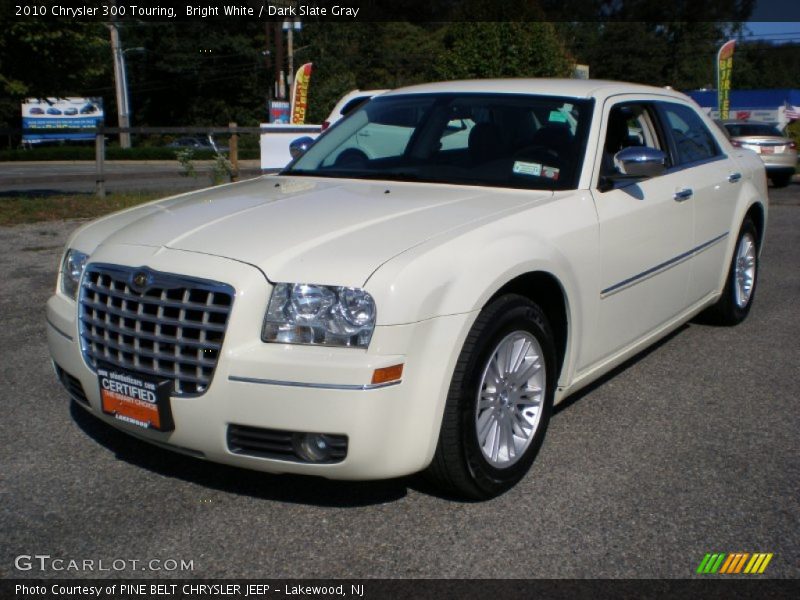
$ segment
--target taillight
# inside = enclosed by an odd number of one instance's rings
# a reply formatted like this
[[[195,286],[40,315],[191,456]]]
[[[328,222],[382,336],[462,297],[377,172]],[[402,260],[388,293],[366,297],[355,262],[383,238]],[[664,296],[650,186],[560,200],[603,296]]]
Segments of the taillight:
[[[732,145],[735,147],[741,147],[742,145],[743,144],[739,141],[735,140],[731,140]]]
[[[797,144],[794,142],[790,142],[789,144],[789,148],[791,149],[795,149],[797,148]]]
[[[330,125],[329,121],[324,121],[321,126],[321,131],[325,131]]]

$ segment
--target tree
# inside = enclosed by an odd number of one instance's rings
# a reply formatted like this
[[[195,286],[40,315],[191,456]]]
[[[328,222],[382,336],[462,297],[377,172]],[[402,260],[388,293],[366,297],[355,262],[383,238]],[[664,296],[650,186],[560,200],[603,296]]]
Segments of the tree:
[[[574,61],[559,38],[553,25],[546,22],[457,22],[449,25],[444,32],[441,52],[434,70],[440,79],[460,79],[506,77],[564,77],[569,75]]]
[[[107,28],[101,23],[76,22],[65,28],[61,23],[40,20],[14,20],[4,24],[3,33],[0,37],[0,122],[2,126],[14,128],[21,126],[20,104],[27,97],[47,97],[84,96],[87,89],[97,89],[111,84],[110,75],[112,67]]]

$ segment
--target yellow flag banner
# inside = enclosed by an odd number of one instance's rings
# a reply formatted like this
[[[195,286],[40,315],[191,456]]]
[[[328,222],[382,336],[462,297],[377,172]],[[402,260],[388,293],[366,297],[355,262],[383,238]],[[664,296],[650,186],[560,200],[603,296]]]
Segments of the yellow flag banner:
[[[717,58],[717,79],[718,101],[719,118],[723,120],[728,119],[730,106],[729,96],[731,85],[731,78],[735,40],[730,40],[721,46]]]
[[[308,91],[312,69],[312,63],[306,63],[299,68],[296,74],[293,84],[291,100],[291,106],[292,124],[304,124],[307,110],[308,100]]]

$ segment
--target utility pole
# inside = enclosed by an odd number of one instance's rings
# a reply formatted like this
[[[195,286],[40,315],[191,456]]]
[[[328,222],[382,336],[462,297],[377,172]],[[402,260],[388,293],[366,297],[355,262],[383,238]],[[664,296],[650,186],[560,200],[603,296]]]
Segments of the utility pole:
[[[293,39],[294,23],[288,20],[287,41],[288,67],[288,72],[287,83],[291,91],[294,80],[294,56]]]
[[[116,21],[112,20],[108,25],[110,30],[112,54],[113,55],[117,106],[118,108],[118,122],[120,128],[129,128],[130,124],[127,79],[124,54],[122,50]],[[129,133],[120,133],[119,138],[120,148],[131,148],[131,141]]]
[[[275,30],[275,43],[276,49],[274,66],[275,64],[276,90],[276,98],[281,99],[286,99],[285,86],[284,57],[283,37],[282,32],[282,26],[281,22],[275,22],[274,26]]]

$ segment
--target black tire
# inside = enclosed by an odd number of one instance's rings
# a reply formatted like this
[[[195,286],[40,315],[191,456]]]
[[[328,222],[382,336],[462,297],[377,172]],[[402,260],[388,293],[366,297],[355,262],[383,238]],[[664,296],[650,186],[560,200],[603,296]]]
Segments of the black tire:
[[[790,183],[792,179],[792,173],[780,173],[778,174],[773,174],[768,176],[775,188],[780,188],[787,187]]]
[[[481,312],[468,335],[455,367],[447,398],[438,442],[433,461],[424,474],[440,488],[461,497],[479,500],[491,498],[503,493],[515,485],[528,471],[542,445],[552,409],[556,378],[555,346],[551,328],[543,311],[535,304],[523,296],[508,294],[495,299]],[[511,334],[530,334],[538,342],[544,365],[544,382],[539,419],[526,448],[508,467],[496,468],[485,457],[479,443],[476,422],[476,406],[480,384],[489,360],[503,340]]]
[[[745,319],[749,313],[755,296],[757,286],[759,267],[759,256],[758,249],[760,245],[758,230],[751,218],[747,217],[742,224],[739,232],[731,261],[729,267],[725,285],[718,301],[703,314],[704,320],[715,324],[729,326],[737,325]],[[736,266],[740,248],[744,239],[748,238],[754,240],[755,246],[755,260],[754,265],[755,269],[751,291],[747,300],[742,306],[737,302],[736,281]]]

